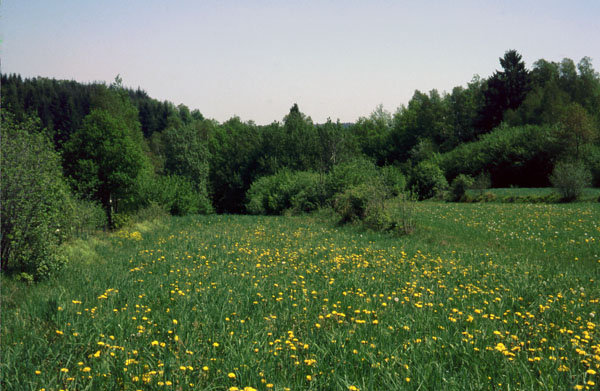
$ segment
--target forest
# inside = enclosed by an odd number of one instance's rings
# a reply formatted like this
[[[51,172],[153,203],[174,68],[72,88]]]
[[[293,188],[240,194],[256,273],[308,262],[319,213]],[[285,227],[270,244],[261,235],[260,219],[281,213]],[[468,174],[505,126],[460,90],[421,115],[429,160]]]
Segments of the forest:
[[[375,206],[385,199],[402,196],[423,200],[433,198],[451,201],[468,201],[467,188],[566,187],[568,191],[561,193],[561,201],[576,200],[583,187],[600,187],[600,77],[587,56],[576,63],[567,57],[558,63],[539,59],[528,70],[519,52],[509,49],[499,60],[499,69],[486,79],[476,76],[464,86],[455,87],[449,92],[416,90],[409,102],[391,113],[379,106],[369,115],[349,124],[331,120],[317,124],[294,103],[283,119],[264,126],[235,117],[221,123],[183,105],[154,99],[143,90],[126,88],[118,75],[111,85],[42,78],[24,78],[16,74],[2,74],[2,271],[16,272],[33,279],[45,279],[67,261],[57,248],[69,238],[98,229],[117,228],[144,214],[263,214],[304,213],[331,206],[344,220],[363,219],[373,227],[388,229],[396,224]]]

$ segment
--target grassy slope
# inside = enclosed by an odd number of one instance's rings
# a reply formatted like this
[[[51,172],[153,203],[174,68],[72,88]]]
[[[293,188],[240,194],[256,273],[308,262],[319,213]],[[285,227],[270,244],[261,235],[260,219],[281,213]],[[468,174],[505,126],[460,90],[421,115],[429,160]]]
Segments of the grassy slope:
[[[1,384],[3,389],[227,389],[231,387],[267,389],[423,389],[571,389],[578,384],[593,390],[598,376],[585,372],[592,368],[600,373],[600,283],[600,204],[544,205],[420,203],[417,208],[419,227],[413,235],[402,238],[331,225],[326,216],[288,217],[218,216],[179,218],[75,244],[71,248],[74,260],[59,280],[31,286],[19,285],[2,278],[2,357]]]

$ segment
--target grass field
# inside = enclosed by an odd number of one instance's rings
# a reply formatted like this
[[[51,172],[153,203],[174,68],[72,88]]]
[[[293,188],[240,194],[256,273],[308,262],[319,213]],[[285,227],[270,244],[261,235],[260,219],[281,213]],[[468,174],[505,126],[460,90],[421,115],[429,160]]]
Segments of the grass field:
[[[552,201],[557,203],[560,197],[556,189],[548,187],[543,188],[494,188],[483,190],[468,190],[467,194],[473,198],[482,193],[490,193],[496,196],[498,202],[506,202],[508,199],[528,201],[527,198],[532,199],[555,196],[555,200]],[[580,198],[580,202],[596,202],[600,197],[600,188],[585,188]]]
[[[353,226],[338,227],[324,214],[295,217],[209,216],[174,218],[70,244],[71,263],[57,280],[26,286],[2,277],[2,362],[0,382],[3,390],[192,390],[541,390],[600,389],[600,204],[460,204],[427,202],[417,204],[417,229],[412,235],[400,237],[370,232]]]

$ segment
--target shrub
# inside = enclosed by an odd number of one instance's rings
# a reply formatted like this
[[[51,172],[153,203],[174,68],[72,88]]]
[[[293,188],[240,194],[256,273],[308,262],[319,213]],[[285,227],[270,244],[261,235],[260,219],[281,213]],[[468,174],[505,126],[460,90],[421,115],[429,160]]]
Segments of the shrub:
[[[406,192],[400,195],[400,203],[398,209],[397,219],[396,224],[396,230],[401,234],[411,234],[415,229],[417,224],[416,221],[416,206],[417,196],[410,192]]]
[[[306,175],[301,175],[298,179],[298,183],[301,187],[297,191],[297,193],[292,195],[291,200],[291,205],[294,212],[309,212],[317,209],[325,205],[326,201],[326,197],[324,185],[316,173],[305,173]]]
[[[71,210],[70,215],[74,217],[71,221],[69,233],[71,237],[79,237],[91,234],[98,230],[105,229],[108,224],[106,213],[103,207],[99,203],[89,200],[73,199],[71,205]]]
[[[561,146],[560,140],[556,139],[554,127],[547,125],[529,125],[515,127],[499,126],[491,132],[481,136],[477,141],[462,144],[450,151],[440,155],[439,165],[450,179],[462,173],[474,176],[482,172],[489,172],[493,187],[507,187],[511,185],[516,185],[524,187],[544,187],[548,185],[548,177],[552,169],[552,163],[560,152]]]
[[[59,251],[59,245],[67,236],[72,218],[69,206],[72,202],[72,196],[63,176],[59,158],[48,138],[40,132],[39,120],[27,119],[19,124],[3,112],[2,121],[2,138],[1,159],[2,163],[1,210],[1,269],[29,275],[39,280],[48,277],[64,265],[66,259]]]
[[[333,203],[334,209],[340,216],[340,223],[344,223],[355,222],[363,219],[369,200],[370,195],[366,185],[362,184],[361,185],[353,186],[337,195]]]
[[[438,195],[448,187],[448,184],[441,169],[434,163],[430,161],[424,161],[420,163],[413,169],[409,186],[417,195],[420,200],[431,198]]]
[[[132,217],[135,222],[140,222],[157,220],[161,220],[169,217],[169,212],[164,206],[154,202],[151,202],[149,205],[139,209]]]
[[[132,222],[131,216],[129,214],[121,213],[115,213],[113,216],[113,224],[112,228],[116,230],[129,226]]]
[[[335,198],[335,195],[341,193],[350,188],[370,181],[379,176],[379,173],[377,167],[372,161],[362,158],[356,158],[356,159],[336,165],[332,169],[328,175],[326,186],[327,198],[331,200]]]
[[[355,222],[361,220],[365,217],[365,213],[371,197],[371,190],[366,184],[362,184],[350,188],[341,193],[335,198],[334,205],[334,209],[340,217],[340,223],[344,223]]]
[[[379,169],[381,179],[384,186],[389,196],[394,197],[399,195],[405,190],[406,184],[406,180],[404,176],[401,171],[397,167],[391,166],[385,166]]]
[[[174,198],[170,206],[170,210],[171,214],[182,216],[190,214],[209,214],[213,212],[212,205],[204,189],[198,187],[187,178],[173,175],[170,180],[174,187],[175,191]]]
[[[341,193],[335,198],[334,205],[334,209],[340,217],[340,223],[362,222],[366,228],[377,230],[388,230],[392,225],[392,221],[389,215],[385,209],[385,189],[379,181],[372,181],[368,183],[363,183],[348,189]]]
[[[367,228],[376,231],[386,231],[391,229],[395,225],[388,211],[384,206],[383,202],[376,201],[374,202],[370,202],[367,206],[363,220],[363,225]]]
[[[178,175],[162,176],[157,176],[148,174],[140,178],[138,186],[138,196],[142,208],[148,207],[153,204],[159,205],[173,215],[183,215],[199,213],[204,214],[212,213],[213,209],[207,194],[202,188],[199,188],[187,178]]]
[[[451,200],[456,202],[462,200],[465,196],[466,192],[474,183],[474,179],[470,176],[462,174],[459,174],[453,181],[450,188],[450,192]]]
[[[585,164],[590,170],[592,177],[592,187],[600,187],[600,145],[589,145],[584,148],[583,160]]]
[[[550,180],[552,184],[558,191],[561,196],[563,201],[574,201],[580,197],[585,187],[590,185],[591,181],[591,175],[582,162],[574,162],[564,161],[557,163],[550,177]]]
[[[481,193],[485,190],[491,188],[491,181],[490,174],[487,172],[480,172],[476,177],[475,175],[474,181],[471,187],[472,189],[476,190],[480,193]]]
[[[497,200],[497,195],[491,192],[486,192],[479,195],[475,198],[475,202],[493,202]],[[507,202],[514,202],[514,199],[512,200],[509,199]]]
[[[246,207],[248,212],[252,214],[279,214],[286,210],[291,209],[297,212],[306,212],[314,210],[325,204],[326,196],[320,175],[312,172],[296,171],[296,172],[284,169],[273,175],[262,177],[253,182],[247,194],[247,202]]]

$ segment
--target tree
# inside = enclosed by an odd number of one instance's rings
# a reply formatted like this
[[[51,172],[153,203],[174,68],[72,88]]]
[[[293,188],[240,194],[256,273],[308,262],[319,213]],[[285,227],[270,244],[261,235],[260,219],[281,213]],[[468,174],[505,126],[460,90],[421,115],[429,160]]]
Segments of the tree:
[[[71,178],[76,189],[84,196],[98,200],[104,207],[108,216],[109,224],[113,224],[113,215],[118,209],[118,201],[134,193],[136,181],[143,168],[148,166],[147,158],[135,136],[136,129],[130,129],[124,119],[115,116],[106,110],[100,109],[94,109],[84,120],[81,128],[73,134],[71,138],[65,145],[64,157],[66,170]]]
[[[246,193],[259,173],[259,164],[260,156],[264,153],[263,148],[262,133],[258,127],[251,123],[244,123],[237,117],[233,117],[220,126],[215,126],[209,138],[210,164],[209,174],[211,195],[217,212],[239,213],[243,212]]]
[[[16,122],[12,116],[2,111],[2,147],[0,151],[2,164],[0,213],[2,217],[1,222],[1,271],[11,269],[37,279],[45,277],[62,266],[64,258],[59,255],[58,246],[65,237],[70,220],[69,207],[72,197],[62,174],[59,156],[54,150],[50,139],[42,132],[39,119],[27,118],[22,122]]]
[[[552,184],[557,190],[564,201],[573,201],[577,199],[582,195],[584,188],[591,184],[591,175],[589,171],[582,162],[562,161],[557,163],[550,177],[550,180]]]
[[[350,132],[354,135],[355,140],[363,154],[375,160],[377,164],[381,165],[385,164],[389,154],[389,150],[388,145],[393,123],[391,114],[383,108],[383,105],[379,104],[369,117],[362,117],[350,128]]]
[[[580,61],[577,66],[579,73],[576,86],[576,101],[580,104],[591,114],[595,113],[596,120],[600,126],[600,75],[593,68],[591,61],[589,57],[583,57]]]
[[[193,190],[198,194],[197,202],[200,204],[193,206],[200,212],[207,213],[211,211],[212,207],[208,198],[208,192],[207,188],[209,171],[209,161],[210,155],[207,143],[208,136],[212,122],[206,121],[194,121],[182,126],[178,128],[172,127],[163,132],[162,137],[164,143],[165,161],[165,169],[168,174],[175,175],[187,179],[193,186]]]
[[[423,161],[413,168],[410,180],[407,186],[410,188],[416,193],[421,200],[430,198],[440,194],[443,191],[447,189],[448,185],[447,181],[441,169],[433,161]]]
[[[501,66],[503,67],[503,71],[499,74],[504,86],[503,86],[506,96],[506,109],[516,109],[521,104],[530,88],[530,80],[529,73],[526,68],[521,55],[515,50],[510,50],[505,53],[504,57],[500,59]]]
[[[440,150],[443,152],[453,149],[461,143],[471,141],[475,139],[476,132],[474,127],[477,113],[480,108],[482,99],[481,92],[481,81],[477,75],[468,85],[468,88],[456,87],[453,89],[451,94],[446,97],[448,109],[448,118],[447,125],[450,130],[448,136],[440,146]]]
[[[566,145],[568,153],[572,154],[576,160],[580,160],[581,156],[581,149],[583,145],[593,142],[597,136],[597,130],[594,125],[592,120],[585,109],[579,103],[572,103],[567,108],[565,113],[560,122],[559,136],[562,142]]]
[[[514,110],[518,108],[525,98],[530,89],[530,76],[527,70],[520,54],[515,50],[508,50],[499,61],[504,71],[496,71],[493,76],[489,78],[484,89],[485,103],[480,114],[479,127],[486,131],[488,131],[500,124],[503,119],[504,112],[509,109]]]
[[[449,96],[445,93],[443,97],[435,89],[426,94],[416,90],[407,107],[401,107],[394,117],[393,128],[387,141],[390,151],[388,155],[388,164],[397,161],[405,161],[411,157],[411,151],[420,144],[432,146],[434,150],[438,150],[440,146],[452,141],[454,131],[452,122],[453,118],[450,114],[451,106]]]
[[[289,114],[284,117],[283,124],[283,145],[281,150],[282,154],[278,159],[284,167],[297,170],[304,170],[317,168],[319,159],[316,152],[317,146],[317,140],[315,128],[311,119],[302,113],[299,109],[298,105],[294,104],[290,109]]]
[[[335,123],[328,119],[326,123],[321,125],[316,125],[317,139],[317,149],[319,156],[319,171],[322,173],[328,172],[334,165],[346,160],[352,155],[356,153],[352,148],[348,132],[342,126],[339,121]]]
[[[205,187],[208,174],[208,167],[209,153],[206,140],[202,135],[206,130],[202,129],[206,126],[204,121],[195,121],[192,123],[176,128],[170,128],[164,131],[162,135],[165,152],[165,168],[168,173],[186,177],[196,184],[203,184]]]

